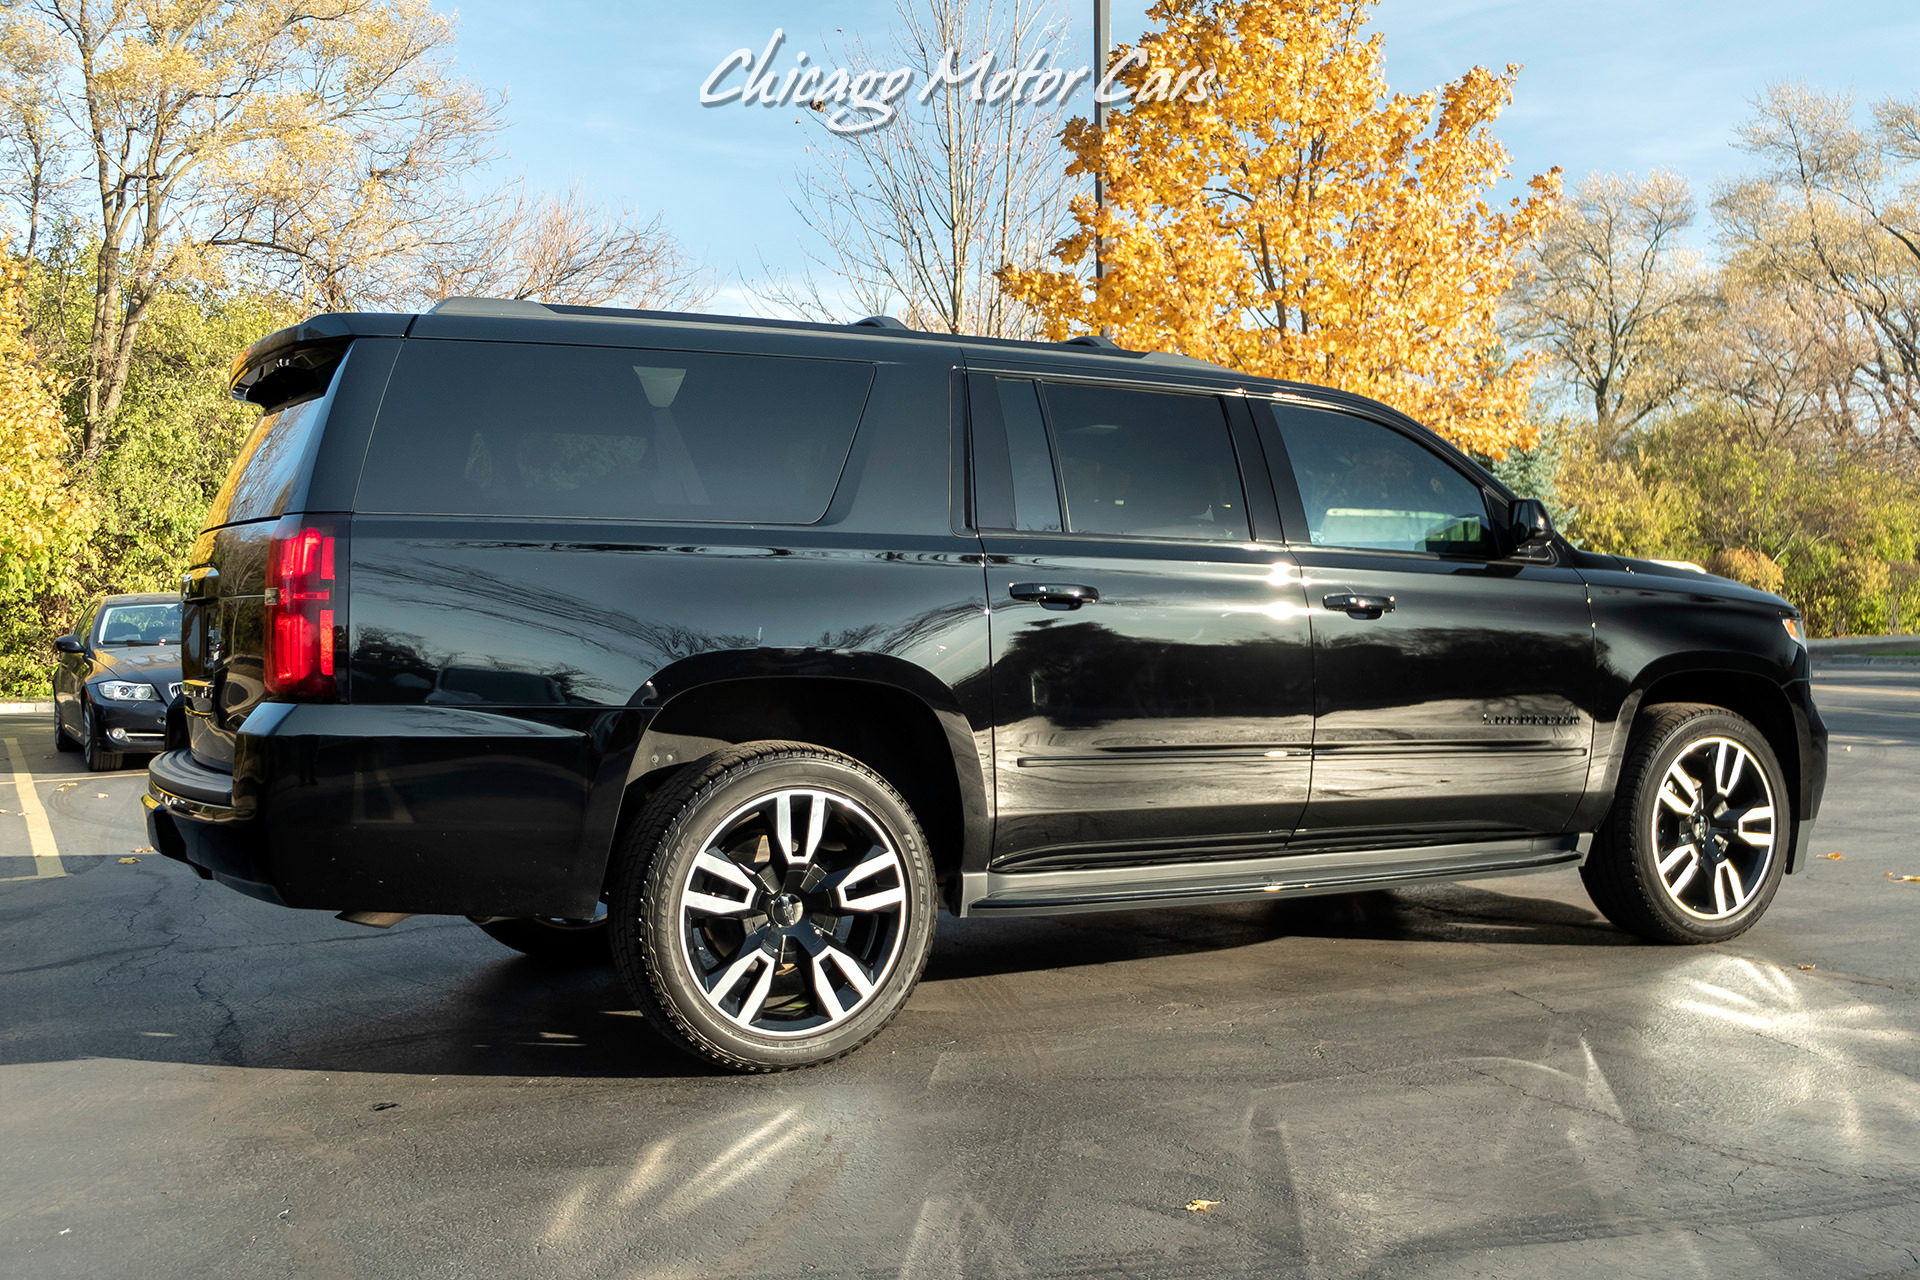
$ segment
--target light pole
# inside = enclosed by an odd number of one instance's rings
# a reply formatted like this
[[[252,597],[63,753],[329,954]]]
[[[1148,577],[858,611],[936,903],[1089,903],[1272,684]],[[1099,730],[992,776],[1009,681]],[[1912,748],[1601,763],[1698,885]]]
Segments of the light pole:
[[[1093,0],[1093,14],[1095,96],[1093,120],[1097,130],[1104,132],[1108,122],[1109,106],[1102,100],[1101,83],[1106,74],[1110,53],[1111,38],[1110,23],[1110,0]],[[1105,209],[1104,179],[1097,170],[1094,183],[1095,187],[1096,216]],[[1096,233],[1095,246],[1095,275],[1097,282],[1104,274],[1103,249],[1102,238]]]

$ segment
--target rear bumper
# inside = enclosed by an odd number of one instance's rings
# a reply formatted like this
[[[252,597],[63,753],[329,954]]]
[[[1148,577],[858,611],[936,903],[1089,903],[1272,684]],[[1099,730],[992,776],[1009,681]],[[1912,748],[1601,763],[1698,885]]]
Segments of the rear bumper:
[[[150,844],[163,855],[191,866],[197,873],[260,900],[285,905],[285,899],[272,882],[258,823],[233,805],[232,777],[199,766],[186,750],[175,750],[156,757],[149,767],[149,788],[142,800]]]
[[[189,749],[170,750],[152,759],[144,804],[154,849],[244,894],[292,908],[492,916],[581,916],[593,913],[604,883],[613,814],[590,830],[583,819],[597,771],[608,773],[606,794],[617,808],[626,758],[607,759],[600,745],[619,739],[618,724],[627,713],[583,708],[536,720],[469,708],[265,703],[256,708],[234,739],[232,773],[199,764]],[[564,717],[580,727],[546,722]]]

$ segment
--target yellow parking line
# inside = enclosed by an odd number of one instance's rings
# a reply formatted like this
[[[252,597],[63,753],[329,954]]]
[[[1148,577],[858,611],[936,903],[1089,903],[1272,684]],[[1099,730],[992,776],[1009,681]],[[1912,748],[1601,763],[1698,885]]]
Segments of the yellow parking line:
[[[32,775],[27,769],[23,752],[17,739],[9,738],[5,740],[20,808],[27,825],[31,853],[35,861],[35,876],[18,878],[56,878],[65,874],[46,812],[37,796]]]

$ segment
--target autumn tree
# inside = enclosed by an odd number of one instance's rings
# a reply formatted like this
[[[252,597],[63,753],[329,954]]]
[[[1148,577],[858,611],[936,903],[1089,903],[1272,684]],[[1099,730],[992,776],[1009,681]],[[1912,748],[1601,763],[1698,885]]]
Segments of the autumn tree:
[[[22,330],[24,270],[4,242],[0,242],[0,693],[36,690],[46,663],[45,643],[50,639],[39,604],[72,581],[72,561],[93,516],[92,504],[66,468],[67,438],[57,382],[38,361]]]
[[[1683,239],[1696,210],[1685,180],[1676,175],[1656,172],[1641,180],[1616,174],[1589,175],[1546,222],[1508,301],[1512,335],[1550,356],[1549,372],[1591,410],[1594,430],[1603,450],[1654,414],[1668,408],[1698,379],[1698,340],[1715,318],[1717,303],[1712,275]]]
[[[1498,73],[1477,67],[1434,92],[1391,94],[1383,77],[1381,36],[1364,32],[1374,0],[1161,0],[1148,13],[1153,24],[1123,78],[1136,95],[1103,132],[1077,118],[1064,131],[1071,175],[1102,177],[1108,199],[1100,210],[1084,197],[1074,204],[1075,231],[1057,247],[1058,268],[1003,272],[1009,291],[1040,309],[1057,338],[1079,329],[1107,329],[1124,346],[1173,350],[1253,373],[1330,385],[1378,398],[1424,421],[1463,446],[1496,455],[1534,438],[1527,411],[1535,358],[1507,361],[1495,328],[1497,301],[1515,276],[1517,257],[1538,235],[1558,190],[1558,171],[1531,179],[1529,195],[1496,212],[1487,199],[1507,171],[1507,154],[1490,127],[1511,98],[1517,67]],[[1089,284],[1079,272],[1101,244],[1103,275]]]
[[[1754,117],[1741,131],[1741,142],[1759,163],[1759,172],[1724,187],[1714,205],[1732,278],[1741,287],[1765,293],[1812,353],[1845,369],[1844,385],[1825,397],[1828,410],[1862,438],[1911,456],[1920,452],[1920,99],[1886,99],[1872,105],[1870,123],[1862,124],[1850,95],[1825,94],[1798,84],[1779,84],[1761,94]]]
[[[448,278],[550,293],[567,302],[627,300],[647,263],[672,259],[678,250],[656,224],[485,182],[499,124],[499,99],[458,78],[451,65],[454,23],[425,0],[210,0],[188,4],[137,0],[19,0],[0,23],[0,141],[25,186],[31,236],[54,184],[70,175],[86,188],[93,257],[92,318],[72,366],[80,412],[80,455],[98,457],[123,400],[141,333],[159,299],[177,285],[226,283],[225,267],[236,262],[317,307],[414,306]]]
[[[834,132],[830,105],[797,109],[813,134],[792,202],[825,245],[811,265],[826,274],[768,280],[760,288],[769,302],[811,318],[845,321],[849,303],[857,315],[899,312],[912,328],[1007,337],[1034,337],[1043,323],[1025,302],[1004,290],[995,273],[1006,263],[1037,265],[1069,225],[1068,204],[1073,189],[1053,147],[1065,116],[1054,98],[1016,100],[988,75],[961,79],[990,54],[994,73],[1016,71],[1050,55],[1063,30],[1036,0],[896,0],[895,25],[886,45],[873,48],[851,41],[839,60],[848,65],[911,68],[926,91],[906,94],[890,124],[859,133]]]

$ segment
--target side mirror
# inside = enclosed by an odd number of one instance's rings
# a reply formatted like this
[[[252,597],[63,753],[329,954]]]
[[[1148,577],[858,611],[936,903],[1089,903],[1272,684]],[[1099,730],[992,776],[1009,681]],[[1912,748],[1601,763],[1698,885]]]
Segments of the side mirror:
[[[1515,501],[1511,507],[1509,539],[1515,551],[1545,547],[1555,535],[1551,517],[1544,503],[1536,499],[1522,498]]]
[[[84,646],[81,640],[75,635],[69,634],[58,637],[54,642],[54,648],[57,652],[65,654],[79,654],[84,652]]]

